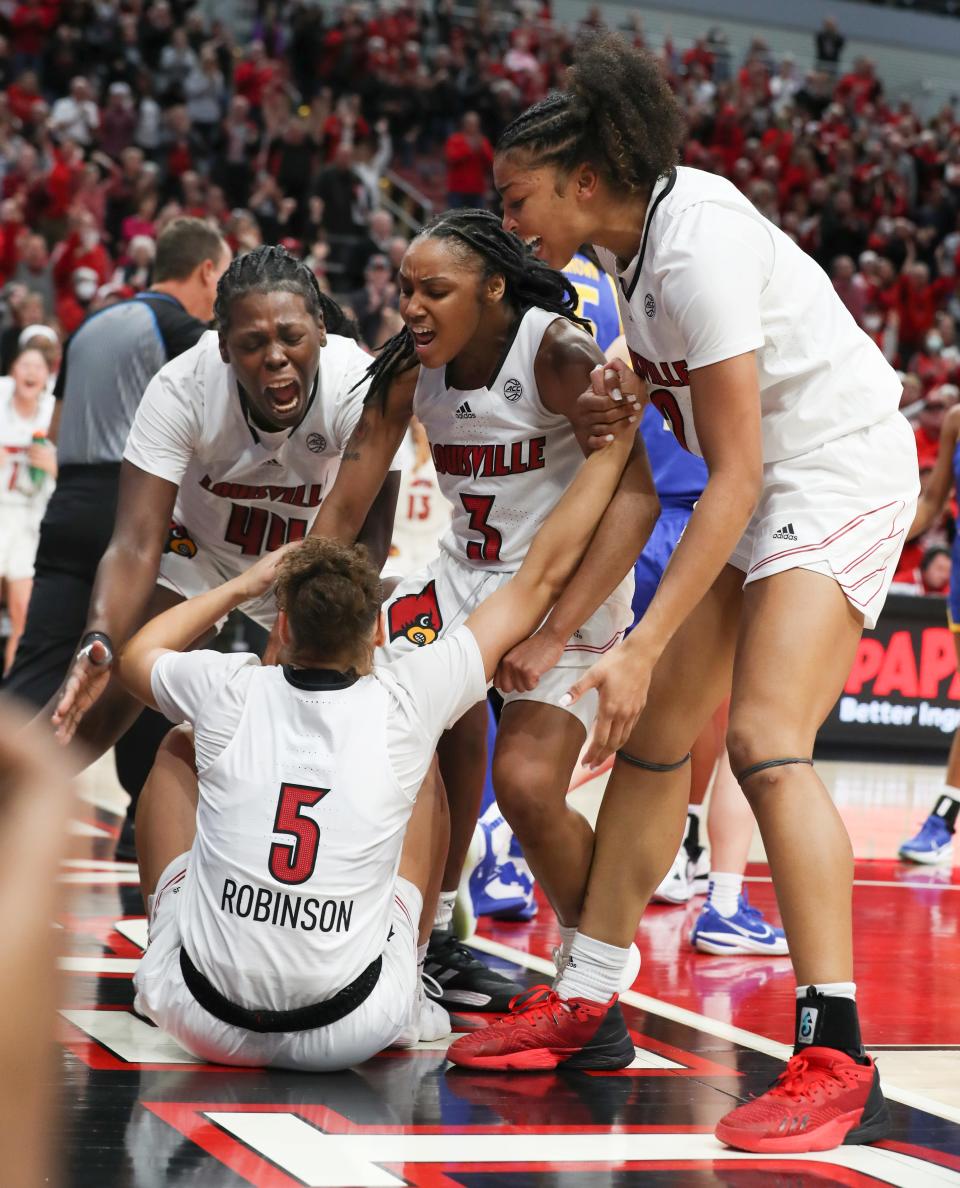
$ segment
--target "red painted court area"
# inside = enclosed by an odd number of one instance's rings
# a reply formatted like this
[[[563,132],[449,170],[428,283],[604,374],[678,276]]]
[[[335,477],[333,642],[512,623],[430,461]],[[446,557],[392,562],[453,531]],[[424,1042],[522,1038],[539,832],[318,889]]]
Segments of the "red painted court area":
[[[100,815],[93,857],[73,860],[62,876],[74,889],[70,912],[63,917],[65,984],[61,1036],[66,1184],[74,1188],[352,1188],[645,1188],[649,1185],[791,1185],[901,1185],[905,1188],[960,1188],[960,1110],[931,1078],[903,1079],[911,1061],[955,1057],[960,1040],[956,987],[960,981],[960,878],[954,870],[922,870],[887,861],[858,862],[855,895],[859,997],[890,1100],[894,1131],[884,1144],[779,1160],[735,1153],[716,1142],[712,1126],[736,1101],[762,1091],[780,1068],[792,1029],[792,978],[788,959],[719,958],[694,953],[686,939],[700,900],[685,908],[651,907],[641,926],[642,972],[622,1001],[637,1053],[633,1066],[618,1073],[477,1074],[447,1064],[444,1041],[382,1056],[334,1076],[231,1069],[197,1063],[154,1027],[133,1015],[131,978],[146,938],[134,867],[108,860],[113,821]],[[550,910],[542,906],[537,921],[515,926],[482,920],[474,946],[527,985],[548,979],[556,933]],[[765,867],[753,866],[749,886],[753,901],[772,914],[776,907]]]

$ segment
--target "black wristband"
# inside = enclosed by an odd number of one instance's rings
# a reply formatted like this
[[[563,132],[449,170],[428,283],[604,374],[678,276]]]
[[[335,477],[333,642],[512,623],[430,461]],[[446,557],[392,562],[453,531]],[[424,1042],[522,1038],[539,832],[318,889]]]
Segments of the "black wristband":
[[[113,662],[114,654],[112,642],[109,636],[103,632],[89,632],[81,639],[77,655],[83,655],[96,667],[106,667]],[[91,654],[92,644],[100,642],[106,650],[106,658],[102,660],[94,660]]]

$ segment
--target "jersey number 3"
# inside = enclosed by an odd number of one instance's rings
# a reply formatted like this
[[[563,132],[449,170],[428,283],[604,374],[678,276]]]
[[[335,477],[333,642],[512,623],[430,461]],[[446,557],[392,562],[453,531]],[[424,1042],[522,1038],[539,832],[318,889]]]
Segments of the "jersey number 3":
[[[269,851],[269,870],[274,879],[287,885],[298,885],[307,881],[313,874],[317,860],[320,832],[317,822],[311,817],[302,815],[302,809],[315,807],[331,790],[283,782],[280,789],[273,833],[290,835],[295,839],[292,843],[274,842]]]
[[[461,493],[460,498],[465,510],[469,513],[468,525],[471,531],[482,533],[483,543],[476,541],[468,541],[466,547],[466,556],[473,561],[499,561],[502,544],[502,535],[487,522],[495,500],[495,496]]]

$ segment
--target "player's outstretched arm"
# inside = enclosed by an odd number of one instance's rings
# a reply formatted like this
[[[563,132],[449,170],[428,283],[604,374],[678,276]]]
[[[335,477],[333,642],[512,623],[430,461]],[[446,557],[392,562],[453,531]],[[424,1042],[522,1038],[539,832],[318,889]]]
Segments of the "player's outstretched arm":
[[[164,654],[171,651],[181,652],[214,627],[217,622],[243,603],[261,596],[272,587],[280,561],[289,549],[296,548],[299,542],[294,542],[264,556],[254,565],[236,577],[211,590],[202,593],[172,607],[145,624],[123,648],[118,659],[118,676],[125,688],[144,704],[156,708],[151,686],[151,674],[156,661]]]
[[[116,522],[109,546],[98,566],[83,639],[96,632],[101,638],[79,649],[64,682],[48,708],[59,740],[66,743],[73,737],[83,717],[103,693],[111,673],[110,651],[122,645],[143,617],[153,591],[178,489],[176,485],[124,460],[121,469]]]
[[[518,572],[474,611],[466,621],[479,646],[488,680],[492,677],[503,655],[536,628],[560,594],[584,554],[621,478],[632,448],[632,436],[619,435],[585,462],[572,483],[539,529]]]
[[[333,487],[323,502],[311,530],[311,535],[324,536],[350,545],[358,539],[381,491],[411,418],[418,368],[412,368],[396,378],[391,385],[384,408],[368,403],[341,457],[341,465]]]

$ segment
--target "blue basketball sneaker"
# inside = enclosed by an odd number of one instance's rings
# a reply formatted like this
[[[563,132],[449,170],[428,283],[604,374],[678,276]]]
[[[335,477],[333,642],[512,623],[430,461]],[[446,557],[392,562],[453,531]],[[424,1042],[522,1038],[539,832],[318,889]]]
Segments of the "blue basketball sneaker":
[[[691,943],[698,951],[718,955],[787,955],[788,947],[784,931],[769,924],[759,909],[751,907],[745,893],[739,896],[737,913],[731,917],[722,916],[708,901],[704,906],[690,934]]]
[[[472,869],[463,873],[475,916],[490,916],[498,919],[528,921],[536,916],[538,909],[534,892],[535,881],[515,836],[494,802],[486,810],[477,825],[468,858]]]
[[[942,817],[934,813],[928,816],[916,835],[902,844],[899,849],[899,857],[906,861],[923,864],[935,864],[951,860],[953,848],[953,834]]]

